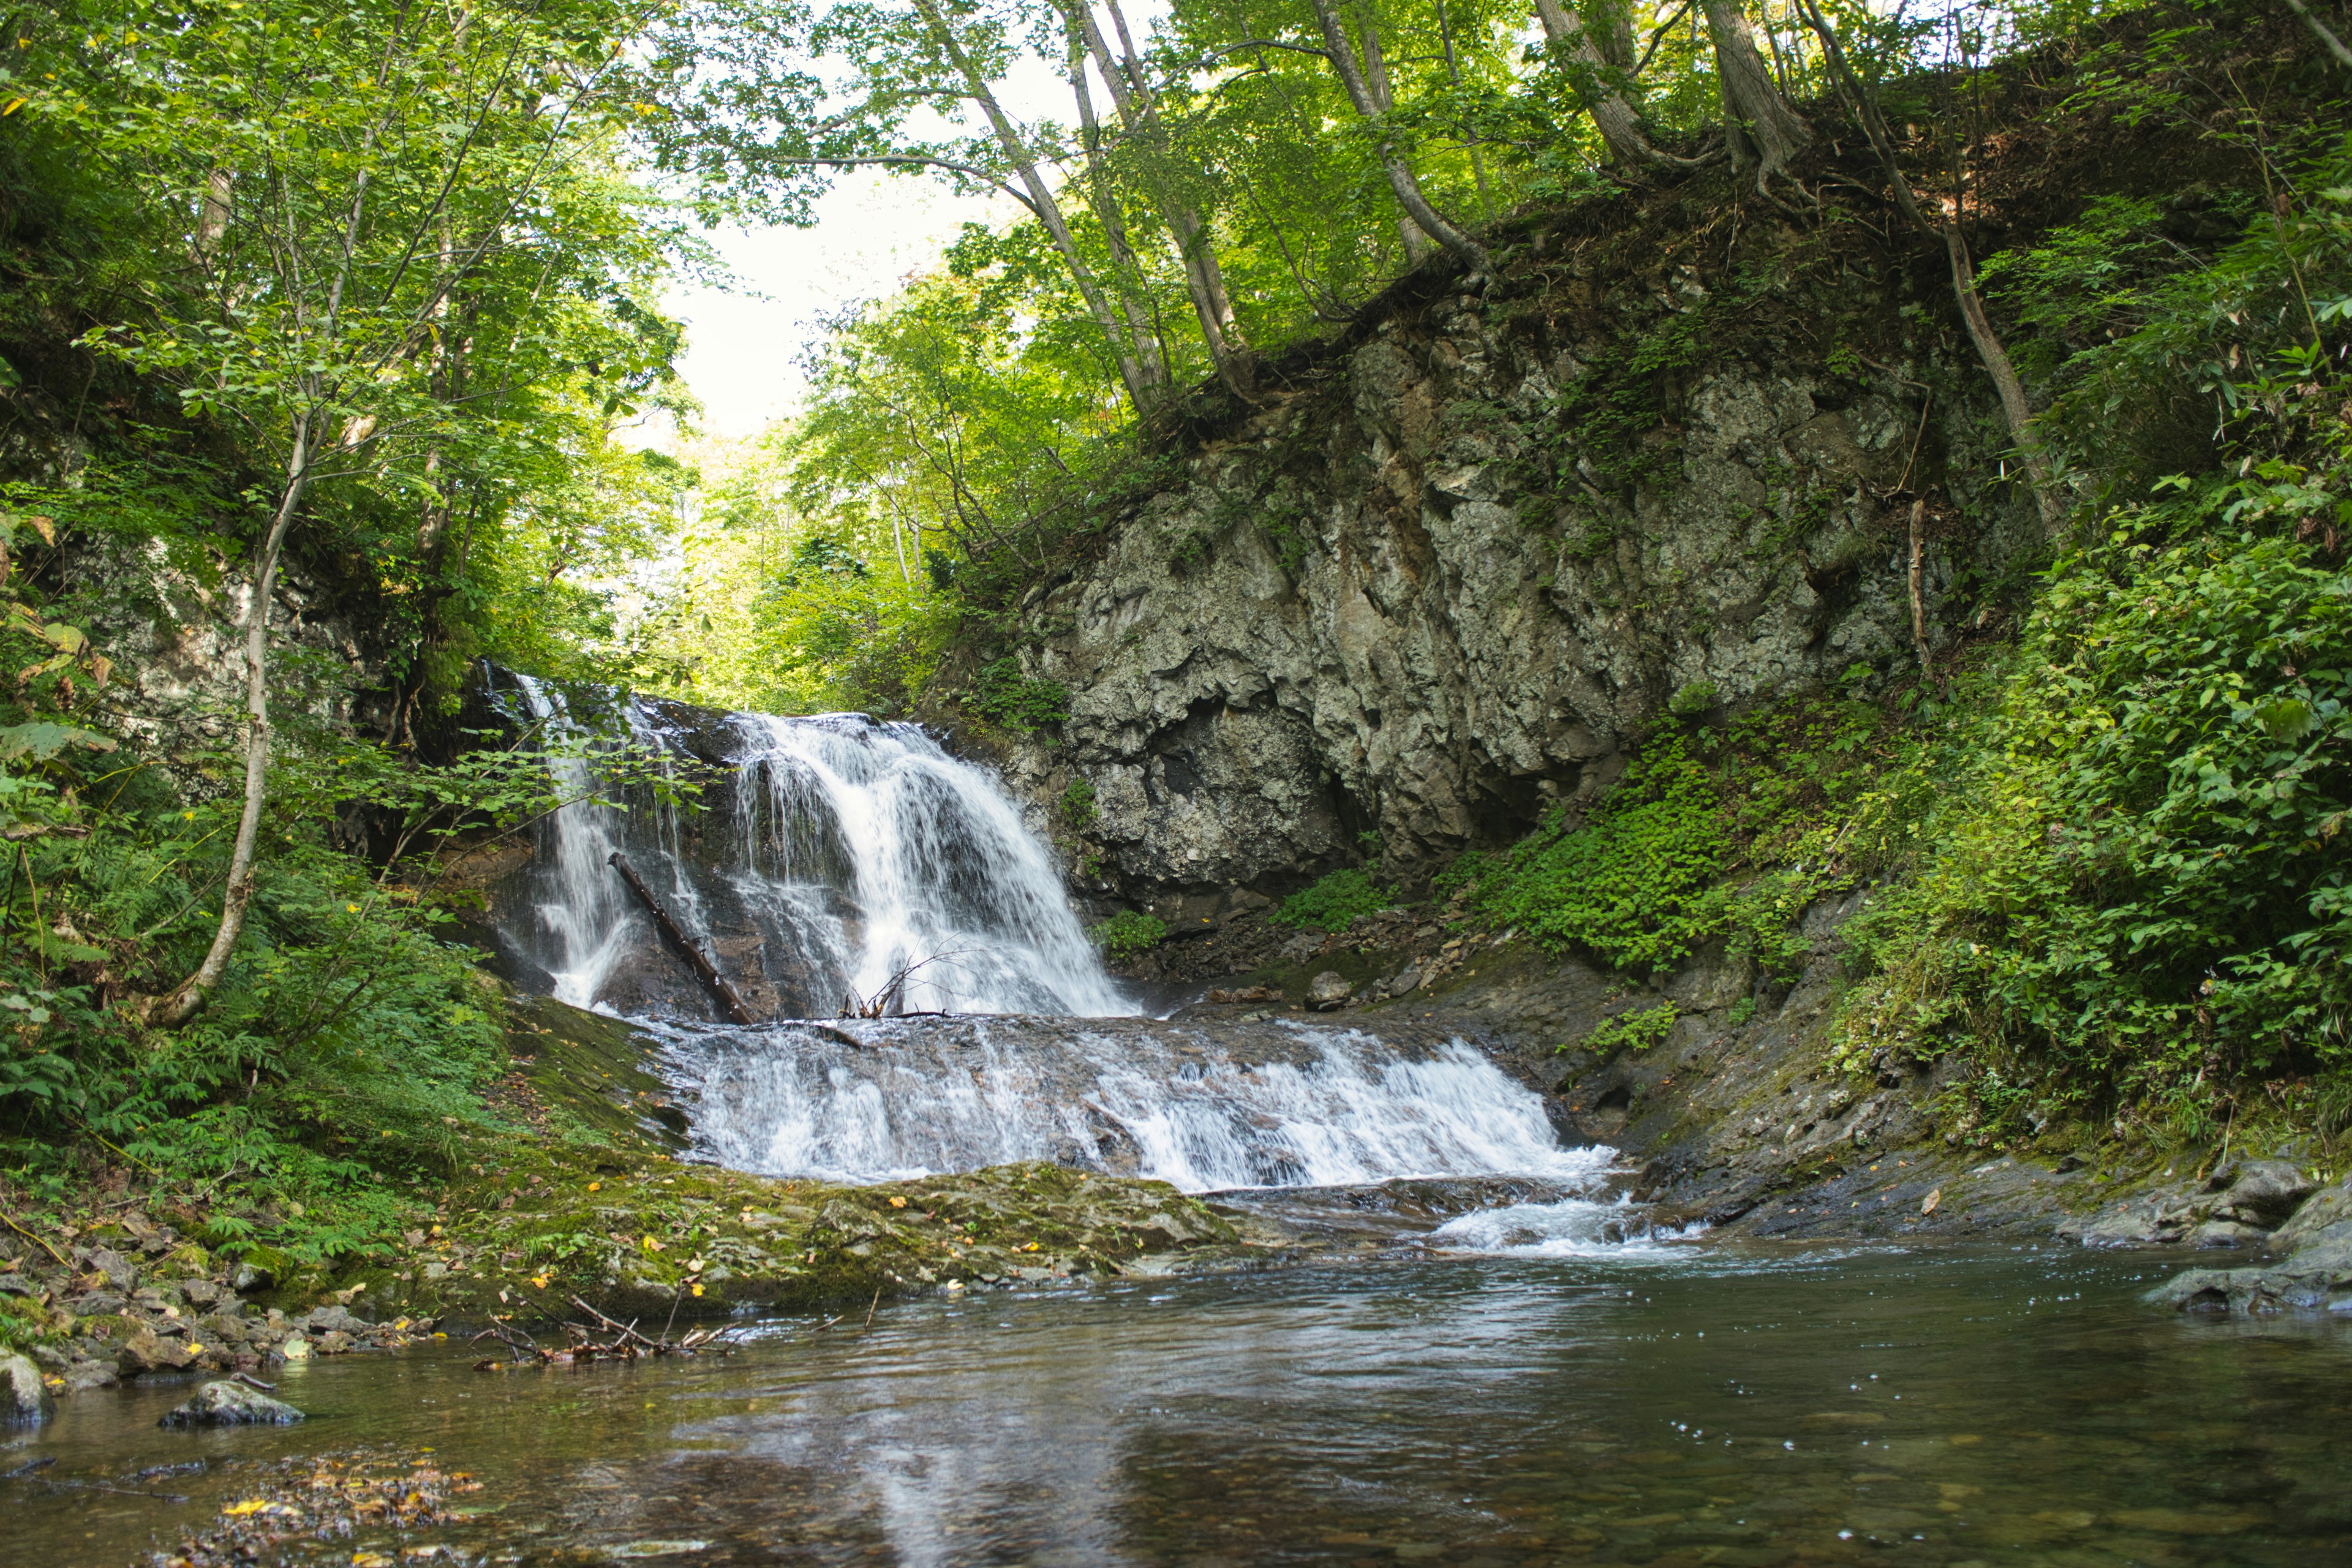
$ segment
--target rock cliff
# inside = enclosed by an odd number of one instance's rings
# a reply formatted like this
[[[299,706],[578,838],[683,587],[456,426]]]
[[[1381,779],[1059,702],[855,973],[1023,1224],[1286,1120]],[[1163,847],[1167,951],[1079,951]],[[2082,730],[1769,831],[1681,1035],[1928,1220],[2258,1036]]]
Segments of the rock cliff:
[[[1736,268],[1710,268],[1592,227],[1612,215],[1584,210],[1515,236],[1505,284],[1482,296],[1446,278],[1411,279],[1278,390],[1185,453],[1177,479],[1118,516],[1098,552],[1027,595],[1025,670],[1071,690],[1068,721],[1014,744],[1009,772],[1037,799],[1054,799],[1080,777],[1094,790],[1082,881],[1192,920],[1218,910],[1238,888],[1277,892],[1328,867],[1368,857],[1407,883],[1444,856],[1520,833],[1548,801],[1592,795],[1622,767],[1621,752],[1666,703],[1746,705],[1914,658],[1913,535],[1919,533],[1919,606],[1928,644],[1948,649],[1982,608],[1976,595],[2040,548],[2031,500],[2005,480],[1990,392],[1935,292],[1908,262],[1792,230],[1750,232]]]

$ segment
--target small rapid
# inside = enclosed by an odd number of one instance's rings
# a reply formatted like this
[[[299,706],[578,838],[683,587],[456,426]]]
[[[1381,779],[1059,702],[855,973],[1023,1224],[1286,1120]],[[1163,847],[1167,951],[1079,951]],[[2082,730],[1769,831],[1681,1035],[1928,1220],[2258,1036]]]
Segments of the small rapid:
[[[698,1135],[707,1155],[735,1169],[870,1183],[1030,1159],[1166,1181],[1184,1191],[1347,1185],[1405,1177],[1532,1176],[1572,1189],[1597,1181],[1614,1157],[1609,1149],[1561,1149],[1537,1095],[1458,1038],[1395,1041],[1354,1029],[1282,1024],[1199,1026],[1130,1020],[1075,1021],[1014,1017],[778,1026],[769,1030],[668,1030],[672,1059],[698,1088]]]

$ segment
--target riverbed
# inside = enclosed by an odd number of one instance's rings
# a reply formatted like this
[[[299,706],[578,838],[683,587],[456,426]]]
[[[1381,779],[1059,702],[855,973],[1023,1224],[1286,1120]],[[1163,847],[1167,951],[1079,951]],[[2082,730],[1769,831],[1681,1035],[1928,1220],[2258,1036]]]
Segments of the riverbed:
[[[460,1521],[288,1548],[288,1561],[347,1563],[436,1549],[455,1562],[1084,1565],[1708,1563],[1744,1568],[1786,1563],[2305,1565],[2352,1559],[2352,1325],[2307,1319],[2248,1325],[2167,1315],[2137,1301],[2177,1260],[2051,1247],[1791,1248],[1699,1239],[1441,1256],[1410,1244],[1370,1258],[1286,1270],[1116,1279],[887,1304],[875,1315],[745,1322],[733,1354],[563,1370],[475,1372],[483,1347],[460,1344],[287,1365],[279,1390],[312,1417],[295,1428],[182,1434],[153,1423],[186,1389],[147,1385],[68,1400],[53,1426],[0,1442],[0,1473],[45,1457],[54,1465],[0,1485],[0,1568],[140,1562],[289,1475],[355,1454],[474,1477]]]

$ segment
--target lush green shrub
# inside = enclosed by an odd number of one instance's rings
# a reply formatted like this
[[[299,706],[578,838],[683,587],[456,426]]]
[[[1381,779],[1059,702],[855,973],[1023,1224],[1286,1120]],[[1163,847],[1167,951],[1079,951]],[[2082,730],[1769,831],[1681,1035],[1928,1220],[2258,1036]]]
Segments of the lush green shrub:
[[[1393,891],[1380,885],[1363,868],[1344,868],[1328,874],[1307,888],[1289,896],[1273,913],[1272,920],[1288,926],[1332,931],[1343,930],[1358,918],[1391,906],[1396,899]]]
[[[1559,820],[1499,856],[1456,866],[1448,885],[1467,884],[1486,916],[1555,944],[1579,944],[1619,966],[1647,968],[1677,962],[1723,927],[1728,894],[1718,885],[1735,849],[1717,785],[1679,734],[1654,741],[1585,824],[1570,831]]]
[[[1132,958],[1159,946],[1167,937],[1167,928],[1161,921],[1148,912],[1122,910],[1099,922],[1092,931],[1095,941],[1114,957]]]
[[[1605,1058],[1622,1051],[1643,1052],[1666,1040],[1680,1015],[1671,1001],[1655,1006],[1621,1013],[1605,1020],[1577,1043],[1558,1047],[1562,1052],[1577,1049],[1595,1052]]]
[[[1004,729],[1024,733],[1065,721],[1068,715],[1069,692],[1060,682],[1024,677],[1017,657],[1008,656],[982,667],[974,678],[966,701],[970,710]]]
[[[1059,805],[1064,818],[1072,827],[1083,830],[1093,822],[1097,813],[1096,792],[1091,783],[1082,776],[1073,776],[1060,797]]]
[[[2048,1078],[2055,1099],[2116,1101],[2303,1063],[2345,1062],[2352,896],[2342,833],[2352,812],[2352,576],[2313,543],[2245,534],[2161,542],[2128,527],[2061,564],[2010,671],[1965,785],[1930,822],[1935,858],[1853,928],[1863,960],[1874,969],[1848,1020],[1848,1047],[1900,1041],[1925,1052],[1969,1038]]]

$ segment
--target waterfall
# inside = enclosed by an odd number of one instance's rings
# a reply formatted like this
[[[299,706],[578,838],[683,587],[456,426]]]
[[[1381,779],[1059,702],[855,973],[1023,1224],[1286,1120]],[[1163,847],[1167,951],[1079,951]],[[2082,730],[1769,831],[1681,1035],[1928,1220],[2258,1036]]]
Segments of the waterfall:
[[[987,771],[951,756],[921,727],[844,713],[796,719],[734,712],[702,727],[689,749],[679,714],[716,717],[624,693],[592,692],[605,710],[578,714],[562,687],[500,671],[532,720],[570,744],[551,749],[547,764],[568,804],[547,823],[526,896],[530,921],[507,920],[506,931],[560,1000],[629,1013],[698,1012],[704,1004],[656,954],[659,939],[608,861],[623,850],[685,929],[706,942],[736,984],[782,1016],[824,1016],[887,995],[890,1011],[1112,1016],[1134,1010],[1108,975],[1067,901],[1051,858]],[[668,764],[718,763],[698,816],[650,798],[618,799],[594,778],[594,749],[632,743]]]
[[[1447,1226],[1432,1244],[1475,1252],[1575,1247],[1621,1238],[1626,1220],[1601,1197],[1613,1152],[1560,1149],[1539,1097],[1461,1038],[1276,1019],[1159,1022],[1135,1017],[1072,912],[1050,854],[988,772],[952,756],[921,727],[848,714],[793,718],[714,711],[593,688],[562,688],[517,676],[506,701],[562,739],[547,763],[569,803],[544,825],[535,863],[492,897],[502,936],[561,1000],[631,1015],[661,1040],[673,1075],[691,1096],[698,1154],[734,1169],[865,1184],[1032,1160],[1168,1182],[1183,1190],[1348,1188],[1406,1179],[1511,1178],[1521,1194],[1509,1225]],[[714,1026],[711,1005],[607,861],[622,850],[658,899],[771,1024]],[[599,783],[597,750],[632,744],[701,786],[694,809]],[[878,995],[891,1000],[890,1016],[814,1022]]]
[[[1274,1023],[1200,1026],[1127,1019],[1077,1025],[1028,1017],[778,1026],[765,1030],[666,1030],[672,1058],[700,1089],[696,1128],[705,1153],[731,1168],[856,1182],[888,1180],[1027,1159],[1164,1180],[1186,1191],[1372,1183],[1404,1176],[1530,1175],[1575,1187],[1594,1180],[1614,1156],[1610,1150],[1561,1150],[1537,1096],[1458,1039],[1393,1042],[1346,1028]]]
[[[984,771],[948,755],[920,727],[837,715],[799,720],[740,713],[732,721],[749,742],[736,794],[739,837],[752,851],[736,878],[742,897],[767,904],[778,927],[807,933],[814,963],[845,977],[845,991],[871,998],[902,975],[902,1011],[1036,1012],[1093,1016],[1129,1012],[1069,908],[1055,869],[1013,805]],[[836,889],[850,916],[821,907]]]

